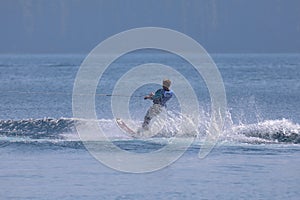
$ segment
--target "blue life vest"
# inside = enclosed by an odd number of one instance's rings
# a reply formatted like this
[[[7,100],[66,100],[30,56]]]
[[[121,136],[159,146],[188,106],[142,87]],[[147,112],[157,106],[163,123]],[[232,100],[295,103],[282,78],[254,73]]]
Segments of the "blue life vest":
[[[166,106],[166,102],[170,99],[171,99],[173,95],[173,91],[171,90],[169,90],[169,91],[162,88],[163,89],[160,89],[156,91],[154,96],[152,98],[154,104],[160,104],[162,106]]]

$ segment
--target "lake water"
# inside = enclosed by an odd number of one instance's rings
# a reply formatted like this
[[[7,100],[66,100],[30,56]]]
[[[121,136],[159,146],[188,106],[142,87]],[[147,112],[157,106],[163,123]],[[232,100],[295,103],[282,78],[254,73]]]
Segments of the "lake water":
[[[115,83],[131,67],[147,63],[160,63],[170,66],[179,71],[189,80],[199,100],[200,120],[195,140],[182,157],[172,164],[155,172],[137,174],[121,172],[107,167],[92,156],[82,143],[75,128],[78,123],[88,125],[85,119],[73,118],[72,107],[72,95],[75,78],[85,55],[0,55],[0,153],[1,157],[0,172],[0,199],[299,199],[300,166],[300,54],[217,54],[212,56],[222,76],[225,85],[228,108],[226,123],[215,147],[204,159],[197,158],[204,141],[210,116],[210,98],[207,87],[202,79],[185,60],[164,52],[145,51],[128,54],[115,61],[103,75],[97,88],[95,100],[97,122],[111,141],[120,148],[127,151],[142,153],[156,151],[168,143],[180,129],[176,123],[176,119],[164,130],[164,134],[145,139],[131,138],[115,126],[110,104]],[[143,100],[142,96],[160,87],[151,83],[136,90],[130,99],[129,106],[133,123],[140,124],[151,102]],[[178,108],[178,102],[175,98],[168,102],[168,112],[171,117]],[[102,153],[114,156],[114,151],[105,147],[107,141],[102,140]],[[182,132],[181,139],[192,137],[189,132]],[[127,94],[119,94],[120,102]]]

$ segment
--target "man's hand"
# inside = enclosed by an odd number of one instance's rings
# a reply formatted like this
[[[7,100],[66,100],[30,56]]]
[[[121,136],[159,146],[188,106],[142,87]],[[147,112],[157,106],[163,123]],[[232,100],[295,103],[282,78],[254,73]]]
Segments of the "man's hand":
[[[151,99],[154,95],[154,93],[152,91],[150,94],[144,97],[145,101],[147,99]]]

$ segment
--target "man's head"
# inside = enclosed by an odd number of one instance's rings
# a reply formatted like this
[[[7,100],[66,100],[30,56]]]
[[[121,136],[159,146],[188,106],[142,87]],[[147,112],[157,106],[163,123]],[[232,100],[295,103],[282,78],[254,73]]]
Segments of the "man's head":
[[[164,79],[163,82],[163,87],[165,87],[165,88],[169,89],[171,85],[171,81],[168,79]]]

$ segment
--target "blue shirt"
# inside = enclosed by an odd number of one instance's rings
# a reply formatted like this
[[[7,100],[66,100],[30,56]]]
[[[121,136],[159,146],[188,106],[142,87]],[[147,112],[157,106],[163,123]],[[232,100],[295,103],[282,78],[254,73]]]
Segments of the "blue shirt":
[[[150,99],[152,99],[154,104],[160,104],[161,106],[165,106],[166,108],[166,102],[170,99],[171,99],[173,95],[173,91],[171,90],[166,90],[163,88],[161,89],[160,89],[156,91],[154,96],[152,96],[152,98]]]

